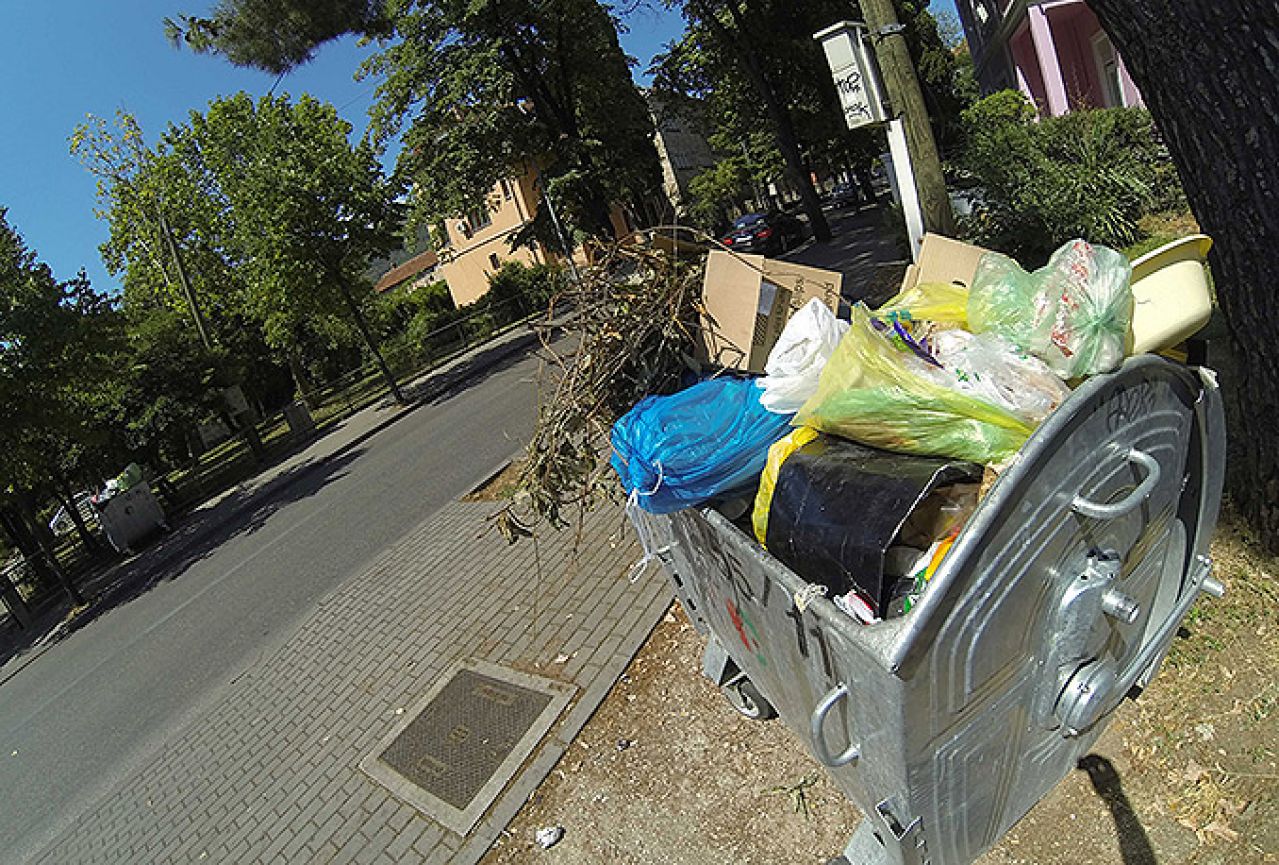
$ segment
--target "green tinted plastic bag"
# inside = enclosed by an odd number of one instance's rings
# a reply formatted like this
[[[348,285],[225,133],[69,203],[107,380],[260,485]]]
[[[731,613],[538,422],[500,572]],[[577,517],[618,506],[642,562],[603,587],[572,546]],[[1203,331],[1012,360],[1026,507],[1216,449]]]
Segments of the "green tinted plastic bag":
[[[968,301],[968,317],[973,332],[995,332],[1021,349],[1042,359],[1056,374],[1067,380],[1114,370],[1123,360],[1134,303],[1130,286],[1131,266],[1120,252],[1074,239],[1058,249],[1043,268],[1028,274],[1015,261],[996,253],[988,253],[980,259]]]
[[[921,455],[941,456],[981,463],[1001,463],[1014,456],[1035,428],[1006,410],[957,391],[953,374],[899,349],[873,327],[867,308],[859,304],[851,310],[851,326],[821,375],[817,391],[793,419],[793,425],[811,427],[886,450]]]

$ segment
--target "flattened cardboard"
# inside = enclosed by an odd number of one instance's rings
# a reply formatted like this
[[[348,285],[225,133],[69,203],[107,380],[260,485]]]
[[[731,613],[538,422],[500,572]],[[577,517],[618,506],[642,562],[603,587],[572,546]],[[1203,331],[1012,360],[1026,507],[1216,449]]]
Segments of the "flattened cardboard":
[[[842,281],[841,273],[766,258],[756,255],[744,255],[715,250],[708,255],[703,284],[703,304],[710,321],[703,324],[701,346],[702,358],[718,365],[761,373],[768,355],[791,314],[816,297],[838,314]]]

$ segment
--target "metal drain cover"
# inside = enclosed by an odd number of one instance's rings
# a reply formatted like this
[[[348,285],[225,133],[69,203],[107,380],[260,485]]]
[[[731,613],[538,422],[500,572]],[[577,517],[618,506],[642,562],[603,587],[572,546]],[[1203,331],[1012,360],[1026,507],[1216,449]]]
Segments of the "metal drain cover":
[[[419,701],[360,764],[362,770],[404,800],[458,834],[466,835],[517,771],[569,701],[574,687],[477,660],[456,665]]]

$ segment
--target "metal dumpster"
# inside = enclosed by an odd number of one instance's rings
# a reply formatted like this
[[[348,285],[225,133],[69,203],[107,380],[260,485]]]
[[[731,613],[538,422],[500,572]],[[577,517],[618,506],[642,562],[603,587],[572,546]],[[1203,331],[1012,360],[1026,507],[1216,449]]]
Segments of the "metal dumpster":
[[[1139,691],[1156,672],[1183,618],[1200,592],[1220,595],[1208,555],[1222,491],[1225,439],[1221,398],[1213,374],[1147,355],[1131,359],[1117,372],[1088,380],[1043,424],[978,506],[916,607],[903,617],[863,626],[822,597],[804,598],[805,582],[714,509],[639,516],[641,535],[665,566],[694,624],[709,634],[707,671],[734,692],[739,708],[766,710],[768,701],[866,816],[845,853],[855,865],[874,862],[967,865],[992,846],[1086,754],[1122,699]]]
[[[141,481],[124,491],[116,494],[110,498],[96,504],[99,520],[110,545],[118,552],[130,551],[137,542],[158,531],[168,529],[164,511],[147,482]]]

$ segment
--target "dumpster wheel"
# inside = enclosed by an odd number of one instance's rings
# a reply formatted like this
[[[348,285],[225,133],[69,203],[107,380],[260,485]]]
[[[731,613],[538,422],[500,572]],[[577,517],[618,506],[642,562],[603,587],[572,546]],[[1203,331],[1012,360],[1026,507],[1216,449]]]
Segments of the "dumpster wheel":
[[[746,718],[762,721],[777,718],[777,712],[771,703],[761,695],[757,688],[749,678],[742,676],[722,686],[721,690],[727,700],[734,709]]]

